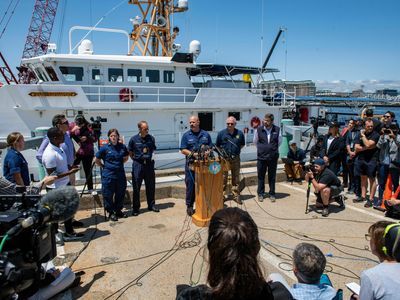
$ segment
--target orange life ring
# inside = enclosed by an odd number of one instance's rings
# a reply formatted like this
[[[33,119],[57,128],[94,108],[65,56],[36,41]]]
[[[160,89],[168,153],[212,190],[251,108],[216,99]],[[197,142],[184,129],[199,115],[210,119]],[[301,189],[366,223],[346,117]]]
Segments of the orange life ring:
[[[258,128],[260,126],[261,122],[260,118],[256,116],[255,116],[251,119],[250,124],[250,126],[254,129]]]
[[[120,102],[130,102],[134,101],[134,96],[133,91],[129,88],[122,88],[119,93],[119,98]]]

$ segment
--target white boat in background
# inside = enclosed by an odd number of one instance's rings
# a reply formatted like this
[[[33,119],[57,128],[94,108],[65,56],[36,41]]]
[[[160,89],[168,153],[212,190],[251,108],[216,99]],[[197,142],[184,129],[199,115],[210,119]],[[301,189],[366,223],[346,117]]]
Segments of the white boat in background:
[[[130,34],[124,31],[100,28],[74,27],[70,30],[70,54],[58,54],[53,51],[41,56],[23,59],[21,64],[26,70],[26,74],[34,74],[38,82],[29,84],[13,84],[0,87],[1,115],[0,137],[4,139],[9,132],[17,130],[23,133],[25,137],[34,136],[36,129],[50,126],[52,117],[59,113],[64,113],[71,122],[78,113],[84,114],[87,119],[100,117],[108,120],[101,125],[105,134],[109,128],[118,128],[126,140],[137,131],[136,123],[142,120],[148,121],[152,133],[155,137],[159,149],[178,149],[181,136],[188,128],[188,119],[190,115],[198,115],[203,129],[209,131],[214,138],[217,132],[226,126],[225,121],[229,115],[235,116],[238,121],[237,127],[249,133],[249,141],[253,133],[252,125],[257,125],[266,112],[274,113],[278,125],[285,112],[291,112],[294,108],[294,103],[287,101],[285,94],[253,88],[257,83],[252,81],[251,75],[261,77],[263,73],[279,71],[275,69],[196,63],[196,59],[200,53],[200,42],[191,41],[189,53],[179,53],[180,45],[173,44],[178,30],[174,27],[171,31],[169,19],[173,12],[187,11],[187,1],[180,0],[177,5],[171,7],[173,1],[166,0],[164,9],[151,4],[146,14],[133,20],[133,30]],[[71,34],[77,29],[122,33],[127,36],[129,55],[104,55],[94,54],[94,46],[90,40],[83,39],[80,43],[76,54],[71,43]],[[130,1],[130,4],[140,5],[139,1]],[[138,51],[143,55],[134,55]]]

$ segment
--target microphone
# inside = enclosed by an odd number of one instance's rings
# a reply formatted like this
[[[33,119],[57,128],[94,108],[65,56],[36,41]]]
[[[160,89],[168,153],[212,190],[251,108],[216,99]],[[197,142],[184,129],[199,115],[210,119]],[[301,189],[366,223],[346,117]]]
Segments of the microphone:
[[[47,222],[55,223],[67,220],[73,216],[77,210],[79,205],[79,195],[75,188],[69,186],[53,190],[49,192],[40,200],[39,204],[39,208],[37,211],[33,211],[31,215],[27,218],[22,221],[21,224],[22,228],[27,228],[37,224],[41,225]]]

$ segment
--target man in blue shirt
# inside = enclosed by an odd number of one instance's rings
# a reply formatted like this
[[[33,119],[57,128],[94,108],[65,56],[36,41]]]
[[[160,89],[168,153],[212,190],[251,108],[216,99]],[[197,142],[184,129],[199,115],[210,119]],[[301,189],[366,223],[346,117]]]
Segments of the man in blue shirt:
[[[200,128],[200,122],[198,116],[191,116],[189,120],[190,130],[184,133],[182,137],[181,142],[180,149],[182,154],[186,155],[185,173],[186,195],[186,199],[187,213],[190,217],[194,213],[193,206],[195,198],[195,172],[189,168],[189,164],[192,157],[196,159],[198,154],[194,151],[199,151],[202,145],[212,146],[212,141],[210,135],[205,131]]]
[[[140,207],[140,191],[143,178],[145,182],[146,194],[148,207],[148,211],[159,212],[159,210],[155,205],[155,178],[154,161],[151,157],[156,149],[155,138],[148,133],[149,129],[147,121],[140,121],[138,124],[139,133],[131,138],[129,142],[128,149],[133,162],[132,167],[133,204],[132,211],[132,216],[138,216]]]
[[[279,127],[273,124],[274,118],[274,114],[267,113],[264,118],[262,127],[258,127],[255,132],[253,142],[257,148],[257,164],[258,186],[257,191],[258,197],[258,201],[262,202],[265,195],[265,175],[268,170],[269,195],[271,202],[275,202],[275,186],[277,166],[279,155],[279,147],[282,141],[281,131]]]
[[[332,300],[336,295],[336,290],[331,286],[320,281],[326,264],[326,259],[324,255],[318,247],[312,244],[306,243],[302,243],[297,245],[293,253],[293,271],[298,281],[289,289],[294,298],[298,300]],[[287,287],[289,287],[285,279],[280,274],[272,273],[269,277],[270,280],[280,282]]]
[[[235,128],[236,124],[236,120],[232,115],[226,119],[227,128],[220,131],[218,134],[215,145],[222,148],[228,155],[228,167],[231,172],[231,181],[233,197],[233,200],[239,204],[243,204],[240,198],[239,184],[240,180],[240,155],[241,149],[245,144],[244,136],[243,132]],[[224,178],[224,185],[223,189],[226,197],[228,197],[227,192],[228,170],[223,172]]]

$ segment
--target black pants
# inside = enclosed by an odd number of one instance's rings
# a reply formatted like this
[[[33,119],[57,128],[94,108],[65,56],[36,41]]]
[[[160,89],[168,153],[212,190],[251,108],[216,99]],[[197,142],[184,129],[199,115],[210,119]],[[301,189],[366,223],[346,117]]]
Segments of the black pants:
[[[66,233],[70,234],[74,233],[74,230],[72,225],[73,217],[69,219],[64,221],[64,224]],[[50,188],[46,187],[46,191],[48,192],[53,190],[56,188]],[[58,223],[55,227],[56,233],[58,229]]]
[[[94,156],[92,155],[84,155],[76,154],[76,159],[75,157],[74,165],[79,165],[81,161],[82,163],[86,179],[87,187],[88,190],[93,190],[93,186],[92,169],[92,163]]]
[[[269,195],[274,196],[275,194],[275,186],[276,178],[277,164],[278,158],[274,159],[266,160],[257,160],[257,166],[258,186],[257,191],[258,195],[263,195],[265,192],[265,177],[267,170],[268,172],[269,194]]]

